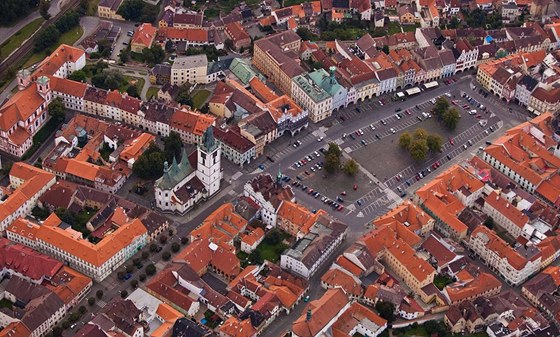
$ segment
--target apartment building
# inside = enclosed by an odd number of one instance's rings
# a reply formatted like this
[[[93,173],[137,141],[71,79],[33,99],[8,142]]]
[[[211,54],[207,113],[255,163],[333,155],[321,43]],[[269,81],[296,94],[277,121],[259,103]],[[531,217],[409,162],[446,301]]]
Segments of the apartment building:
[[[494,222],[509,233],[515,238],[522,236],[528,239],[531,237],[532,231],[529,224],[529,217],[512,205],[505,199],[501,197],[498,193],[492,192],[484,201],[483,211],[494,220]]]
[[[478,52],[478,48],[473,47],[466,39],[462,39],[457,41],[453,50],[456,60],[456,64],[455,68],[456,72],[462,72],[466,70],[474,69],[477,64]]]
[[[246,164],[249,164],[252,160],[256,158],[256,148],[254,144],[246,138],[241,135],[238,127],[232,127],[225,130],[221,128],[216,128],[214,132],[216,139],[222,146],[222,155],[234,163],[242,167]]]
[[[244,196],[251,198],[260,208],[261,219],[267,226],[274,227],[278,225],[277,217],[279,209],[283,201],[295,202],[295,195],[290,185],[284,186],[281,179],[282,177],[280,171],[275,181],[270,174],[262,174],[248,181],[244,187]]]
[[[180,85],[185,83],[196,84],[194,83],[203,84],[207,84],[207,77],[208,61],[205,53],[200,55],[184,56],[177,57],[174,62],[171,69],[171,84]]]
[[[466,238],[468,226],[458,219],[460,213],[467,207],[473,206],[475,201],[482,195],[484,185],[481,181],[465,168],[459,165],[455,165],[450,168],[417,190],[414,199],[420,206],[436,220],[435,227],[445,236],[450,237],[457,241],[459,241]]]
[[[292,87],[292,79],[297,76],[305,72],[299,64],[299,57],[298,53],[300,48],[301,39],[295,32],[288,30],[257,40],[254,45],[253,65],[261,72],[284,93],[289,96],[294,97],[291,93]]]
[[[143,49],[147,48],[151,48],[156,36],[157,28],[150,23],[142,23],[134,33],[130,42],[131,51],[137,53],[142,53]]]
[[[299,75],[293,78],[291,93],[294,101],[308,111],[310,120],[316,123],[331,116],[333,109],[333,97],[320,86],[315,83],[308,73],[307,74]]]
[[[319,268],[329,257],[339,245],[341,245],[347,234],[347,226],[326,216],[320,216],[313,224],[310,228],[308,233],[300,239],[296,241],[294,245],[282,254],[280,260],[280,264],[282,268],[307,279],[313,276]]]
[[[46,171],[22,162],[15,162],[12,167],[9,174],[10,185],[7,187],[11,194],[7,195],[3,194],[5,198],[0,205],[0,230],[3,234],[7,227],[20,217],[24,217],[30,214],[32,210],[37,204],[38,200],[56,181],[55,175]]]
[[[536,247],[528,247],[521,252],[513,248],[491,230],[483,226],[478,226],[472,233],[467,243],[470,249],[486,264],[510,285],[515,286],[519,285],[524,282],[531,276],[540,270],[542,254],[540,250]]]
[[[529,280],[521,288],[521,293],[530,303],[544,313],[545,317],[556,324],[560,323],[560,298],[557,291],[560,286],[560,268],[556,266],[549,266],[540,273]]]

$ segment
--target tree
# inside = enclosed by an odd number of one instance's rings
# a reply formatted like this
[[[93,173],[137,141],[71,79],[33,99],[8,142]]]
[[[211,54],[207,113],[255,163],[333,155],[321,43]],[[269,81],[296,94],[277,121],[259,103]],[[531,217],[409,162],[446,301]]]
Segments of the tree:
[[[136,175],[143,179],[156,179],[160,177],[163,173],[165,158],[164,154],[158,146],[153,142],[148,148],[139,158],[133,165],[133,170]]]
[[[450,29],[454,29],[458,28],[460,23],[459,22],[458,18],[455,16],[453,16],[450,21],[449,26]]]
[[[264,260],[260,251],[256,249],[254,251],[249,254],[249,260],[255,264],[261,264],[265,261]]]
[[[0,17],[0,26],[4,26],[9,25],[25,17],[30,13],[36,9],[39,4],[39,0],[4,0],[0,2],[0,13],[3,13]]]
[[[159,238],[159,242],[163,245],[165,245],[167,242],[168,238],[165,234],[161,234]]]
[[[435,115],[441,118],[444,113],[448,110],[450,105],[448,101],[443,97],[438,97],[432,110],[432,111]]]
[[[150,243],[149,250],[152,252],[156,252],[157,248],[158,248],[157,244],[153,243],[151,245]]]
[[[307,27],[306,27],[301,26],[297,28],[296,33],[300,36],[302,40],[308,41],[313,40],[317,38],[317,36],[312,33]]]
[[[138,89],[136,85],[130,85],[127,89],[126,91],[128,95],[133,97],[140,98],[140,96],[138,92]]]
[[[97,290],[96,292],[96,296],[98,299],[102,299],[102,298],[104,294],[103,290],[99,289],[101,290]]]
[[[384,301],[378,301],[375,306],[375,308],[379,313],[379,315],[390,323],[392,323],[396,318],[394,313],[395,311],[395,307],[393,303]]]
[[[84,315],[83,314],[88,311],[87,310],[87,308],[86,307],[82,305],[83,306],[80,306],[78,310],[80,314]]]
[[[410,146],[412,142],[412,137],[409,132],[406,131],[402,133],[399,138],[399,146],[405,149],[408,149]]]
[[[119,54],[119,58],[122,63],[127,63],[130,58],[130,51],[127,47],[126,49],[122,49]]]
[[[58,337],[62,336],[63,329],[59,326],[55,326],[53,329],[52,334],[53,332],[53,336]]]
[[[424,140],[427,138],[428,134],[426,130],[421,128],[417,128],[414,132],[413,137],[414,140]]]
[[[75,71],[71,74],[68,77],[68,79],[76,81],[85,83],[87,81],[87,77],[86,73],[82,70],[78,70],[76,71]]]
[[[40,4],[39,5],[39,12],[42,17],[46,20],[50,19],[51,16],[50,15],[48,11],[49,11],[50,5],[50,1],[46,0],[41,0]]]
[[[88,303],[91,307],[92,306],[95,304],[96,300],[94,297],[89,297],[88,299]]]
[[[186,237],[182,237],[181,239],[181,243],[182,245],[186,245],[189,241],[190,240]]]
[[[331,154],[331,153],[337,156],[339,156],[343,153],[342,152],[339,146],[335,143],[329,143],[329,148],[328,146],[327,154]]]
[[[51,117],[61,122],[64,121],[65,117],[65,108],[63,103],[61,99],[57,97],[57,98],[51,101],[48,106],[48,111]]]
[[[412,143],[409,150],[411,156],[414,160],[421,161],[425,159],[428,151],[429,149],[427,143],[425,139],[415,139]]]
[[[143,15],[144,5],[142,0],[125,0],[118,9],[117,13],[123,16],[124,19],[132,21],[140,21]]]
[[[172,162],[174,157],[178,161],[182,159],[180,157],[183,145],[180,135],[177,132],[171,131],[170,134],[163,139],[164,147],[164,153],[165,157],[168,162]]]
[[[38,35],[35,41],[35,51],[42,51],[55,44],[58,40],[61,34],[59,30],[53,25],[49,25],[47,28]]]
[[[451,130],[453,130],[456,128],[460,118],[460,114],[459,113],[456,109],[449,109],[442,117],[443,122],[446,127]]]
[[[126,273],[132,273],[134,269],[133,265],[128,265],[125,267]]]
[[[171,257],[171,253],[168,251],[166,251],[162,253],[162,257],[164,261],[168,261]]]
[[[62,328],[66,330],[67,329],[70,327],[71,323],[68,321],[70,320],[66,320],[62,322]]]
[[[134,288],[134,289],[138,287],[138,280],[133,279],[130,283],[132,288]]]
[[[92,78],[92,84],[97,87],[103,89],[110,90],[114,90],[118,88],[127,83],[123,75],[120,71],[115,69],[109,70],[104,70],[100,73],[95,74]]]
[[[234,43],[231,39],[227,39],[224,41],[224,45],[227,49],[235,51],[235,48]]]
[[[426,141],[428,147],[430,151],[434,153],[439,152],[441,152],[443,144],[443,138],[440,136],[436,134],[431,134],[427,136]]]
[[[385,44],[382,48],[382,51],[386,54],[388,55],[390,51],[388,46],[386,45]]]
[[[156,269],[155,265],[151,264],[150,264],[148,265],[147,265],[145,269],[148,276],[152,276],[156,273]]]
[[[359,166],[357,162],[353,159],[349,159],[344,165],[343,170],[347,175],[354,176],[359,170]]]
[[[174,52],[176,49],[175,45],[172,40],[168,40],[165,45],[165,51],[169,53]]]
[[[484,222],[483,224],[488,228],[492,230],[494,228],[494,224],[495,224],[493,219],[492,217],[488,217]]]
[[[178,91],[177,95],[175,99],[180,104],[192,106],[193,104],[192,99],[190,95],[190,84],[188,83],[183,83],[185,84],[181,85]]]
[[[177,253],[180,249],[180,244],[176,242],[173,242],[171,246],[171,249],[173,253]]]
[[[335,173],[340,167],[340,158],[334,154],[332,153],[327,153],[325,159],[325,170],[329,173]]]
[[[144,282],[146,279],[146,275],[144,274],[140,274],[139,276],[139,280],[142,282]]]
[[[123,290],[120,292],[121,298],[126,298],[128,296],[128,292],[127,290]]]
[[[126,274],[126,273],[122,271],[118,271],[117,273],[117,277],[119,280],[123,280]]]
[[[149,253],[145,251],[144,250],[141,254],[141,258],[144,260],[145,260],[149,257]]]

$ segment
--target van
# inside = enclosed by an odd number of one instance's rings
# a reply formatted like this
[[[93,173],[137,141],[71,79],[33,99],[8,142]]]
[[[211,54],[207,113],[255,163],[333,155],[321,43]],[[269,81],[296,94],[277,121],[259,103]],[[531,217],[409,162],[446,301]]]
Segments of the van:
[[[477,112],[477,110],[475,109],[472,110],[468,113],[471,115],[475,115]]]

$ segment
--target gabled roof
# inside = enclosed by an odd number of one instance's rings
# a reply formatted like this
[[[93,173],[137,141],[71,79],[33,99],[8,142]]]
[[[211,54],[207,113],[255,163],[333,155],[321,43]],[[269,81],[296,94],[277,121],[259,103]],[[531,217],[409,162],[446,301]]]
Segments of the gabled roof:
[[[348,303],[348,298],[342,289],[336,288],[325,291],[326,292],[320,299],[310,302],[302,314],[292,325],[292,330],[297,336],[304,337],[310,337],[315,336],[324,328],[329,324],[329,322],[339,314]],[[309,313],[311,317],[307,320]]]

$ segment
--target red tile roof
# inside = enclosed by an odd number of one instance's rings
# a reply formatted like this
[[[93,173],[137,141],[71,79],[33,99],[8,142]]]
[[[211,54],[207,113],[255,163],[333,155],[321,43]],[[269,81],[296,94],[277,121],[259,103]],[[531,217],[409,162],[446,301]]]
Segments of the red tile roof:
[[[135,45],[142,46],[146,48],[150,48],[156,36],[157,28],[150,23],[143,23],[134,34],[131,40],[131,45]]]
[[[14,243],[4,238],[0,238],[0,269],[9,269],[16,273],[18,273],[35,281],[40,280],[44,277],[51,279],[63,266],[62,262],[40,253],[32,249],[22,245]],[[25,220],[22,218],[18,218],[14,223],[19,222],[23,223]]]

